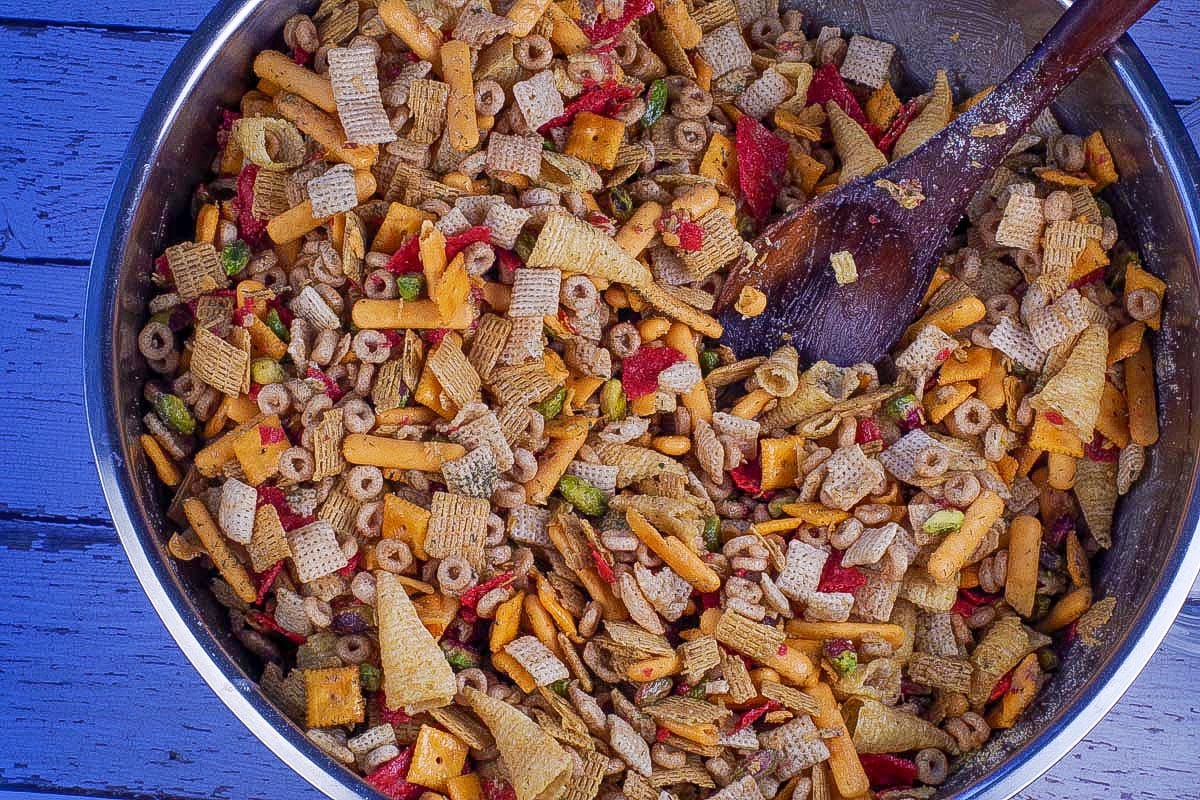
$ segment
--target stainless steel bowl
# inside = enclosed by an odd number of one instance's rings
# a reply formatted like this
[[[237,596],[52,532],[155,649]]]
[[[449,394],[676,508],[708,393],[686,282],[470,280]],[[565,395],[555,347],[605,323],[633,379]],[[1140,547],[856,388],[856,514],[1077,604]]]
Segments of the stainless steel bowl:
[[[1147,474],[1119,509],[1114,549],[1100,559],[1097,572],[1101,594],[1117,598],[1117,609],[1098,646],[1073,645],[1058,673],[1019,726],[998,736],[944,786],[943,794],[975,798],[1008,798],[1032,781],[1075,745],[1115,703],[1150,658],[1175,617],[1200,566],[1200,537],[1194,536],[1200,511],[1197,492],[1200,440],[1200,360],[1196,324],[1200,294],[1200,160],[1157,78],[1133,43],[1126,39],[1061,97],[1055,111],[1070,130],[1103,129],[1123,178],[1110,199],[1127,231],[1137,236],[1149,268],[1171,284],[1164,330],[1156,339],[1162,440],[1151,453]],[[240,0],[222,3],[203,23],[167,72],[134,136],[115,183],[94,255],[86,313],[86,400],[95,456],[113,520],[140,582],[173,637],[206,682],[258,738],[318,789],[334,798],[381,797],[309,743],[300,730],[267,702],[252,680],[253,660],[229,633],[224,617],[195,568],[168,557],[161,494],[137,444],[142,371],[136,345],[152,258],[171,240],[182,237],[191,188],[203,178],[213,155],[220,105],[235,103],[245,87],[252,55],[273,43],[287,16],[317,3],[297,0]],[[897,43],[907,75],[916,85],[929,85],[936,68],[946,68],[961,95],[1002,79],[1062,12],[1055,0],[790,0],[820,20]]]

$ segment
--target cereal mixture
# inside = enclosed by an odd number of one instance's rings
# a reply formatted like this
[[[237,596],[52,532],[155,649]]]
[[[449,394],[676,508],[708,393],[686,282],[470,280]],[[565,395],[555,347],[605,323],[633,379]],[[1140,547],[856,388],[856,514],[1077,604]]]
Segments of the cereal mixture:
[[[981,96],[956,102],[945,74],[921,97],[897,97],[898,58],[891,44],[814,23],[771,0],[494,0],[325,0],[313,15],[290,18],[275,49],[254,59],[255,85],[221,123],[213,179],[195,192],[195,240],[172,245],[152,266],[153,296],[138,344],[151,369],[141,445],[164,485],[173,488],[171,553],[183,560],[206,559],[235,636],[263,661],[262,688],[325,752],[395,800],[780,800],[929,797],[964,756],[1019,719],[1079,628],[1095,629],[1089,558],[1112,543],[1112,514],[1158,436],[1149,330],[1159,330],[1164,284],[1141,267],[1097,193],[1118,179],[1102,134],[1066,135],[1047,113],[976,198],[913,323],[885,366],[802,364],[791,347],[737,361],[711,312],[724,275],[768,220],[911,152]],[[829,267],[842,284],[858,280],[853,252],[837,251]],[[921,185],[883,185],[902,209],[925,201]],[[748,286],[737,311],[770,314],[770,298]]]

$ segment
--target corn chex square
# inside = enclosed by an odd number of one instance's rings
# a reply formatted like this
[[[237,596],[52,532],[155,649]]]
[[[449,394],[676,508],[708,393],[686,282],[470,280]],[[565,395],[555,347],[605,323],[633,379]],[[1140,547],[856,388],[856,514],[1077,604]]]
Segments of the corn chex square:
[[[486,171],[491,175],[518,174],[536,180],[540,174],[543,146],[541,136],[517,136],[494,133],[488,136]]]
[[[247,551],[251,560],[251,566],[254,571],[260,573],[265,571],[279,561],[292,556],[286,533],[283,528],[276,508],[272,505],[266,504],[256,510],[251,540],[247,545]]]
[[[329,76],[339,117],[348,140],[356,144],[379,144],[393,141],[397,138],[382,102],[374,51],[366,46],[347,48],[335,47],[328,50]]]
[[[528,671],[538,686],[547,686],[559,680],[570,679],[570,674],[565,665],[535,636],[524,635],[505,645],[504,650]]]
[[[346,566],[348,561],[338,541],[333,526],[322,519],[291,532],[288,536],[289,544],[299,580],[304,583],[317,579],[334,572]]]
[[[470,344],[468,359],[482,379],[486,381],[490,375],[505,346],[513,325],[508,319],[492,314],[485,314],[480,320]]]
[[[210,242],[194,243],[187,242],[167,248],[164,255],[176,286],[176,291],[182,301],[187,302],[220,288],[228,286],[228,279],[221,265],[218,254]]]
[[[774,657],[786,638],[783,631],[770,626],[755,622],[732,611],[725,611],[719,620],[713,634],[720,643],[756,660],[768,659]]]
[[[340,474],[345,463],[342,454],[342,441],[346,434],[343,409],[338,408],[325,411],[319,424],[313,428],[312,447],[315,465],[312,480],[317,481]]]
[[[447,487],[451,492],[477,498],[490,498],[499,476],[494,451],[489,446],[480,446],[473,449],[460,458],[443,461],[441,469]]]
[[[751,66],[752,54],[737,23],[728,23],[706,34],[697,46],[697,52],[712,69],[714,78],[718,78],[734,70]]]
[[[494,370],[490,378],[488,388],[497,401],[508,406],[526,406],[532,403],[541,401],[558,388],[559,384],[549,374],[542,363],[537,360],[503,367]]]
[[[312,209],[312,218],[317,219],[325,219],[338,213],[351,210],[358,205],[354,169],[349,164],[339,164],[332,167],[321,175],[313,178],[307,182],[307,190]]]
[[[448,336],[428,355],[427,366],[436,377],[448,397],[460,408],[475,400],[478,396],[481,385],[481,380],[454,337]]]
[[[815,724],[808,715],[799,715],[790,722],[759,735],[762,747],[775,751],[778,758],[777,775],[782,780],[786,780],[798,775],[805,770],[829,758],[829,751],[820,737]]]
[[[828,552],[805,542],[794,539],[789,542],[784,569],[776,580],[776,586],[781,592],[793,600],[802,601],[817,590],[824,565],[828,557]]]
[[[244,378],[249,368],[250,358],[246,351],[222,339],[205,328],[196,328],[190,368],[193,375],[206,384],[229,396],[236,398],[242,393]]]
[[[447,106],[450,90],[449,84],[440,81],[425,79],[416,79],[411,82],[408,97],[408,106],[411,114],[412,124],[408,137],[412,141],[426,144],[433,143],[441,134],[445,124]]]
[[[1036,250],[1040,243],[1044,226],[1043,199],[1017,194],[1012,194],[1005,208],[995,236],[997,243],[1002,246],[1028,250]]]
[[[433,494],[424,550],[433,558],[443,558],[453,555],[462,555],[477,569],[483,568],[484,560],[484,543],[487,531],[487,518],[491,511],[490,500],[439,491]]]
[[[565,109],[553,72],[549,70],[542,70],[526,80],[515,83],[512,88],[513,96],[529,127],[536,130],[549,121],[563,114]]]
[[[515,208],[506,204],[494,204],[488,209],[483,224],[490,229],[490,243],[508,249],[513,248],[517,239],[526,223],[531,218],[531,212],[526,209]]]
[[[548,528],[550,517],[549,509],[526,504],[511,510],[508,517],[508,535],[515,543],[543,547],[553,546],[548,534]]]
[[[516,270],[509,310],[509,315],[513,317],[540,317],[557,315],[563,273],[557,269],[540,269],[523,267]]]
[[[792,81],[774,69],[768,68],[739,95],[736,101],[737,107],[747,114],[759,120],[763,119],[777,107],[792,96],[793,90]]]
[[[853,35],[850,40],[840,72],[844,79],[875,89],[880,88],[888,79],[891,65],[896,49],[892,44],[860,35]]]
[[[219,526],[229,538],[244,545],[249,544],[253,534],[256,507],[258,498],[256,489],[235,478],[229,478],[222,487],[218,515]]]

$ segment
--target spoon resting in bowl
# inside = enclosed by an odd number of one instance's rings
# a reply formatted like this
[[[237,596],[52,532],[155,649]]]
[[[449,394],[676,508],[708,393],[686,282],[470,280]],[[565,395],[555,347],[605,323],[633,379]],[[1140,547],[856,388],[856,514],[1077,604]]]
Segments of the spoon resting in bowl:
[[[1022,64],[980,102],[905,157],[818,197],[766,227],[753,244],[754,256],[741,258],[730,272],[716,303],[724,331],[722,341],[740,357],[766,355],[786,343],[797,347],[802,364],[822,359],[842,366],[879,360],[899,339],[915,313],[952,234],[976,192],[994,174],[1014,145],[1055,97],[1158,1],[1154,0],[1076,0]],[[767,310],[756,316],[744,316],[734,306],[744,287],[753,287],[766,294]],[[853,258],[858,278],[839,284],[830,257],[844,252]]]

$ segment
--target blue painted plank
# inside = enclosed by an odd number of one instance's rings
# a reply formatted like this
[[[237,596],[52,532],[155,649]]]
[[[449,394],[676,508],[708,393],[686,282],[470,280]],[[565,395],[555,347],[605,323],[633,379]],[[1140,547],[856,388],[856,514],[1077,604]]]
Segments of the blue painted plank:
[[[294,798],[304,800],[320,796],[246,731],[201,680],[174,645],[140,589],[111,530],[64,525],[0,522],[0,620],[0,671],[3,675],[0,709],[0,788],[11,787],[33,795],[60,790],[101,798]]]
[[[107,520],[92,457],[82,405],[82,335],[83,301],[88,269],[83,266],[17,264],[0,259],[0,358],[0,418],[14,422],[0,426],[0,450],[10,464],[0,485],[0,515],[52,516]]]
[[[0,81],[0,106],[10,111],[0,140],[0,160],[7,166],[0,174],[0,256],[11,258],[88,261],[114,171],[148,98],[164,69],[187,37],[177,34],[112,32],[66,28],[23,29],[0,25],[0,49],[7,63],[21,65]]]

